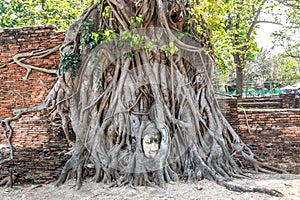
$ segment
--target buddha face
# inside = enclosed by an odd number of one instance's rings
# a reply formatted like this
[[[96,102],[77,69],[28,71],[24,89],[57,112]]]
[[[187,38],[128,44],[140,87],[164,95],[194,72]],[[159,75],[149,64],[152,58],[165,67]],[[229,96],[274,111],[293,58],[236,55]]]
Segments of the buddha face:
[[[144,131],[142,140],[142,144],[145,156],[149,158],[153,158],[158,152],[160,144],[161,137],[159,131],[154,127],[156,126],[150,125]]]

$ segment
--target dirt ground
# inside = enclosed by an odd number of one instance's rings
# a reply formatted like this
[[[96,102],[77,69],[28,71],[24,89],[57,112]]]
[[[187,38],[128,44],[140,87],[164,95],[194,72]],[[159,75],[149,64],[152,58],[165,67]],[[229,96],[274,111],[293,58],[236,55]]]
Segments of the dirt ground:
[[[115,188],[108,188],[107,185],[85,181],[82,187],[79,191],[74,189],[74,182],[69,182],[58,188],[53,186],[53,184],[33,185],[21,185],[15,186],[10,192],[0,187],[0,199],[18,200],[25,199],[40,199],[55,200],[59,199],[68,200],[78,199],[82,200],[97,199],[105,199],[109,200],[116,199],[136,199],[140,200],[145,199],[178,199],[182,200],[187,199],[205,199],[222,200],[226,199],[263,200],[272,199],[293,200],[300,199],[300,175],[290,174],[277,174],[273,175],[267,174],[258,174],[254,175],[251,175],[252,179],[238,179],[233,181],[232,183],[248,186],[259,187],[263,187],[271,189],[275,189],[284,194],[284,197],[274,197],[266,194],[254,193],[240,193],[230,191],[223,187],[218,185],[212,181],[204,180],[197,183],[185,183],[181,182],[168,184],[165,189],[149,187],[140,187],[134,188],[126,186]]]

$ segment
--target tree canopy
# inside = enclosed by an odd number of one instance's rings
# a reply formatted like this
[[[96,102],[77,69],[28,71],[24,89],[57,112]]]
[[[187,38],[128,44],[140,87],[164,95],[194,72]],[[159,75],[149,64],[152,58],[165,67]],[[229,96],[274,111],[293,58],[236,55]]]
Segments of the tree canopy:
[[[299,32],[300,24],[299,16],[300,14],[300,2],[291,0],[292,1],[286,0],[279,0],[277,1],[281,4],[279,5],[284,5],[283,9],[280,10],[279,14],[284,14],[282,18],[284,26],[283,25],[282,29],[273,33],[274,42],[274,46],[276,47],[280,47],[284,49],[284,51],[281,55],[285,57],[289,57],[296,60],[298,62],[298,66],[300,69],[300,30]]]
[[[66,1],[54,0],[1,0],[0,5],[0,28],[8,28],[26,26],[49,25],[54,25],[60,30],[66,30],[78,17],[87,6],[88,5],[87,1],[77,0],[70,0]]]

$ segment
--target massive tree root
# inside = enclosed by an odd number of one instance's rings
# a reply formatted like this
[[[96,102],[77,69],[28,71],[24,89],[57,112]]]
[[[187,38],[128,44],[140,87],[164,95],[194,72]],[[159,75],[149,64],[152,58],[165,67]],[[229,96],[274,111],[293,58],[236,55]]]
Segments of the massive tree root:
[[[265,171],[269,168],[255,159],[253,153],[240,139],[221,113],[214,95],[210,81],[213,64],[213,48],[208,42],[209,33],[205,36],[197,34],[195,24],[186,24],[194,17],[186,10],[193,5],[190,1],[129,1],[101,0],[98,4],[90,7],[82,15],[68,30],[65,41],[60,50],[62,56],[80,56],[81,60],[77,67],[62,74],[47,98],[44,105],[53,115],[61,117],[64,131],[69,132],[69,123],[77,137],[72,152],[72,156],[67,162],[56,185],[62,185],[69,177],[76,176],[76,187],[80,188],[88,167],[94,167],[94,181],[109,183],[115,185],[156,185],[163,186],[172,180],[200,180],[204,178],[212,180],[234,191],[262,192],[274,195],[282,195],[274,190],[254,188],[247,188],[227,183],[232,178],[246,176],[239,164],[245,161],[252,163],[257,171]],[[88,38],[87,33],[95,34],[98,29],[105,35],[105,30],[112,30],[117,35],[98,41],[92,37]],[[159,138],[159,147],[153,152],[146,152],[147,138]],[[193,36],[194,40],[181,34],[185,30],[189,32],[185,35]],[[84,26],[88,20],[93,22],[90,27]],[[92,46],[93,38],[96,45]],[[191,29],[185,29],[188,25]]]

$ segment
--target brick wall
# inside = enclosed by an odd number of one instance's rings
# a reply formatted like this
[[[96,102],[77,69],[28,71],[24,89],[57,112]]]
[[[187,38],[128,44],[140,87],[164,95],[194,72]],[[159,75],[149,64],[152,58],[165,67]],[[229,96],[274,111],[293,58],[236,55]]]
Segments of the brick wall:
[[[280,168],[286,169],[291,172],[296,173],[300,173],[300,109],[238,109],[238,118],[239,124],[236,131],[239,133],[245,143],[248,144],[255,154],[259,155],[264,161]]]
[[[12,141],[14,148],[14,159],[5,164],[0,167],[0,179],[8,175],[9,168],[15,168],[18,177],[17,181],[22,183],[26,182],[43,183],[56,180],[69,156],[65,154],[69,150],[63,132],[53,130],[45,123],[47,122],[40,119],[40,113],[31,114],[25,115],[19,120],[11,123],[14,130]],[[3,154],[7,156],[9,148],[4,148],[6,144],[3,139],[1,150]]]
[[[218,98],[217,100],[222,113],[234,129],[236,129],[238,125],[238,120],[235,119],[238,119],[238,111],[237,113],[238,107],[238,103],[237,98],[231,98],[227,97],[229,98]]]
[[[300,98],[298,96],[295,100],[295,108],[300,108]]]
[[[26,69],[12,63],[12,57],[18,53],[30,52],[36,50],[52,48],[62,43],[64,36],[64,32],[55,32],[54,26],[39,26],[37,27],[27,27],[16,29],[0,29],[0,67],[0,97],[0,119],[11,117],[14,109],[39,105],[44,99],[54,84],[56,79],[56,75],[47,74],[33,70],[27,80],[22,80],[26,73]],[[68,149],[63,134],[59,131],[51,130],[46,121],[42,118],[40,113],[31,113],[25,115],[18,120],[11,123],[13,130],[12,142],[14,146],[14,160],[0,166],[0,180],[8,174],[8,168],[13,167],[18,174],[18,181],[24,182],[42,182],[55,180],[67,158],[64,154]],[[43,58],[27,59],[21,62],[32,65],[49,69],[57,69],[60,60],[59,53],[57,52]],[[0,135],[0,157],[5,158],[8,154],[7,144],[2,133]],[[9,62],[10,64],[3,66]]]
[[[300,104],[296,103],[296,99],[295,96],[297,95],[293,94],[280,94],[280,98],[282,99],[282,106],[280,107],[285,108],[294,108]],[[298,101],[298,98],[297,99]]]
[[[243,99],[243,101],[238,101],[233,98],[224,98],[218,99],[219,104],[224,115],[229,122],[240,136],[243,141],[250,146],[254,153],[264,160],[263,161],[293,173],[300,173],[300,111],[299,107],[300,98],[296,97],[295,94],[284,94],[277,97],[251,98]]]
[[[27,70],[15,64],[10,64],[5,67],[0,69],[0,99],[1,105],[0,119],[11,116],[13,109],[37,105],[42,101],[52,87],[57,76],[47,74],[33,70],[27,80],[23,80],[23,78],[26,74]],[[14,55],[18,53],[30,52],[35,50],[51,48],[61,44],[64,38],[64,33],[60,32],[55,32],[53,26],[39,27],[26,27],[18,29],[0,29],[0,66],[11,62]],[[57,69],[60,57],[58,52],[43,58],[31,59],[23,60],[24,63],[40,67]]]

